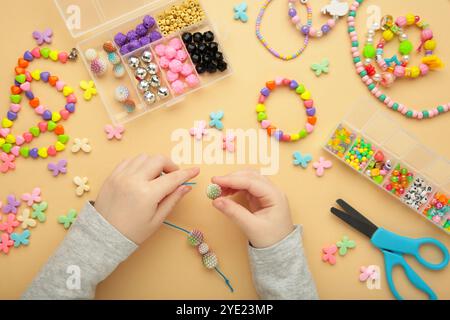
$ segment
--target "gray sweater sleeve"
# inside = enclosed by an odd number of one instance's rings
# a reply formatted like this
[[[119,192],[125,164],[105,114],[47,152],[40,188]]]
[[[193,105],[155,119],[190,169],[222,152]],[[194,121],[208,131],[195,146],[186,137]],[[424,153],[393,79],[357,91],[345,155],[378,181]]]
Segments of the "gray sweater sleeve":
[[[289,300],[306,299],[304,300],[318,299],[317,291],[304,254],[303,249],[300,226],[295,226],[294,231],[284,239],[278,243],[268,248],[259,249],[249,246],[249,254],[254,283],[257,291],[261,299],[274,300],[282,299]]]
[[[137,245],[124,236],[101,216],[90,203],[87,203],[70,229],[67,235],[55,253],[48,261],[23,295],[21,299],[94,299],[96,286],[114,271],[118,265],[136,250]]]

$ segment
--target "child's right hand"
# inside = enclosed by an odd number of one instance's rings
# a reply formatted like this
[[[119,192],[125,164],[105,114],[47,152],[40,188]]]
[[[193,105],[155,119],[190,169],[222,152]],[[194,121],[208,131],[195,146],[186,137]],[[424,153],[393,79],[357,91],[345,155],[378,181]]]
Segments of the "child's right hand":
[[[284,193],[271,183],[269,179],[261,175],[257,171],[246,170],[229,174],[229,175],[213,178],[212,182],[221,186],[223,192],[221,197],[213,201],[213,205],[234,221],[247,237],[252,245],[257,248],[264,248],[272,246],[282,240],[291,233],[294,229],[289,207],[288,201]],[[235,202],[234,200],[224,197],[237,192],[244,192],[248,201],[248,209]]]

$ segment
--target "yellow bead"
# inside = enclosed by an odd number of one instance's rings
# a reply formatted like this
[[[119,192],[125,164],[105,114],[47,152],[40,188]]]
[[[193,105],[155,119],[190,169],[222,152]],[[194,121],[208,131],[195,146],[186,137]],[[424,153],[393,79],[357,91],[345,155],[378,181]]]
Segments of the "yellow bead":
[[[263,104],[257,104],[256,108],[256,112],[258,113],[261,112],[265,112],[266,110],[265,105]]]
[[[52,112],[52,121],[54,122],[58,122],[61,118],[61,116],[59,112]]]
[[[410,73],[411,78],[415,78],[419,77],[420,73],[420,71],[419,67],[415,66],[412,66],[414,67],[411,67],[411,75]]]
[[[389,29],[388,29],[383,32],[383,39],[387,41],[389,41],[393,39],[394,35],[394,33]]]
[[[11,128],[13,124],[14,123],[7,118],[3,118],[2,121],[2,127],[7,128]]]
[[[5,139],[1,138],[0,139],[0,147],[5,144]]]
[[[5,139],[6,142],[10,144],[14,144],[16,141],[16,139],[14,135],[10,134],[8,134]]]
[[[299,134],[291,134],[291,141],[298,141],[300,138]]]
[[[41,158],[46,159],[48,156],[47,148],[43,147],[38,150],[38,154]]]
[[[311,99],[311,95],[310,91],[306,90],[307,91],[303,92],[300,96],[302,100],[307,100]]]
[[[431,50],[431,51],[435,50],[436,46],[436,41],[432,39],[425,41],[424,46],[425,50]]]
[[[410,13],[406,15],[407,26],[408,25],[413,25],[415,22],[415,15],[414,15]]]
[[[55,148],[58,152],[61,151],[65,150],[65,145],[62,143],[58,141],[55,144]]]

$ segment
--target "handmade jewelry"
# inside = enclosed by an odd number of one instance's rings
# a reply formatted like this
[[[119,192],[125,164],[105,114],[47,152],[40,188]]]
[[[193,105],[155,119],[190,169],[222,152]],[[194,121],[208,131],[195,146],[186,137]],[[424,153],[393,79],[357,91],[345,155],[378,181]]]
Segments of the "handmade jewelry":
[[[262,6],[256,20],[256,35],[258,39],[267,50],[274,56],[282,60],[288,61],[296,58],[301,55],[306,48],[308,44],[309,40],[309,34],[305,36],[304,43],[303,47],[296,51],[294,54],[286,55],[279,54],[276,50],[271,47],[265,39],[260,30],[262,19],[264,15],[265,11],[272,0],[266,0]],[[307,24],[311,29],[312,23],[312,13],[311,9],[307,3],[308,17]]]
[[[408,118],[425,119],[434,117],[447,112],[450,107],[450,102],[438,106],[432,109],[420,111],[415,110],[395,101],[381,91],[370,77],[365,69],[365,65],[361,59],[361,55],[359,51],[359,44],[358,37],[355,25],[355,21],[357,10],[364,0],[355,0],[351,6],[348,18],[348,31],[352,47],[351,50],[354,64],[357,72],[363,82],[372,94],[389,108],[399,112]]]
[[[266,82],[266,86],[260,91],[260,95],[257,106],[256,105],[257,118],[260,123],[262,128],[266,129],[269,136],[274,136],[279,141],[296,141],[305,138],[309,134],[313,132],[317,120],[316,113],[316,109],[314,106],[314,102],[311,97],[311,93],[306,89],[304,85],[300,84],[294,80],[290,80],[285,78],[278,78],[275,80]],[[292,134],[284,133],[281,129],[277,129],[267,118],[265,102],[273,90],[281,86],[286,86],[295,91],[300,97],[303,102],[306,109],[307,121],[304,129],[302,129],[297,133]]]
[[[347,15],[349,7],[347,3],[343,2],[342,4],[339,0],[332,0],[329,5],[322,8],[321,12],[324,14],[328,14],[332,16],[318,31],[309,24],[303,25],[298,14],[295,8],[295,0],[288,0],[288,14],[292,22],[295,26],[303,35],[308,36],[314,38],[319,38],[324,36],[328,34],[335,25],[337,20],[341,17]],[[307,10],[308,20],[312,20],[312,9],[309,4],[308,0],[299,0],[300,3],[305,6]]]

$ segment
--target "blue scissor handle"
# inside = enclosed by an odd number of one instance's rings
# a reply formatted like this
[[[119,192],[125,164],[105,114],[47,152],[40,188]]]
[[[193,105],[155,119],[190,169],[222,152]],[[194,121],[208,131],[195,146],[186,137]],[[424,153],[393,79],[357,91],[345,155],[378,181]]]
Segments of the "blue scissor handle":
[[[417,288],[427,294],[430,300],[437,300],[437,295],[433,291],[417,274],[407,263],[404,258],[400,255],[389,251],[381,250],[384,254],[385,260],[385,270],[388,283],[389,287],[395,298],[399,300],[403,300],[402,296],[397,291],[393,281],[392,275],[392,271],[395,266],[400,266],[404,269],[405,273],[412,284]]]
[[[444,244],[437,240],[432,238],[424,238],[414,239],[401,236],[391,232],[380,227],[372,236],[371,241],[375,246],[382,250],[385,250],[400,254],[406,254],[414,256],[418,261],[421,264],[427,268],[433,270],[440,270],[446,267],[449,262],[449,253]],[[443,253],[443,259],[440,263],[434,264],[427,261],[420,255],[420,247],[425,244],[429,244],[438,248]]]

